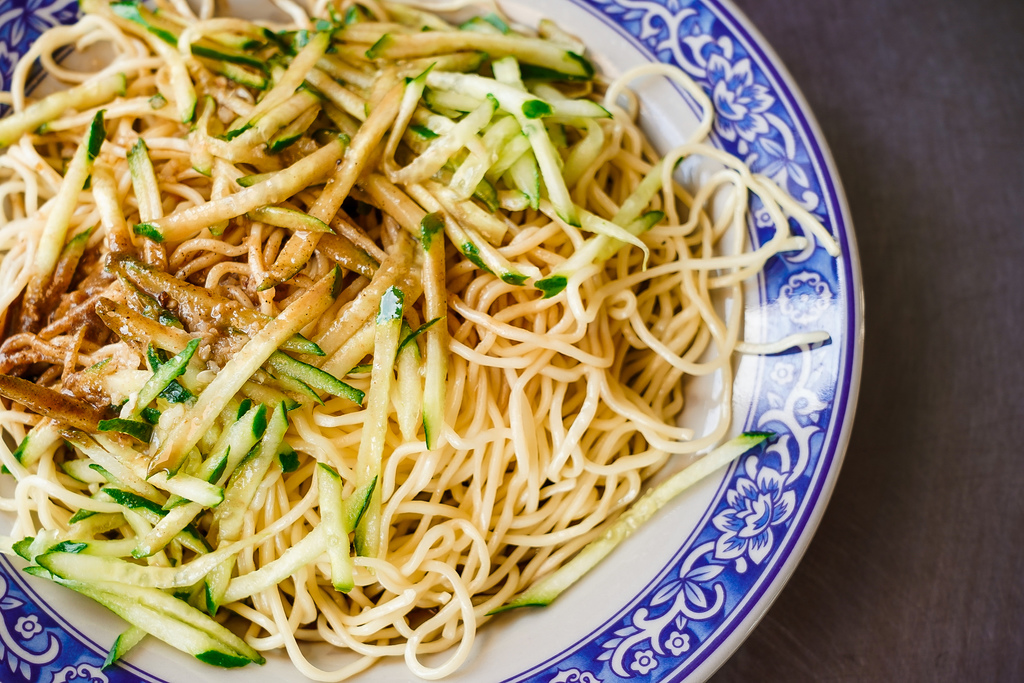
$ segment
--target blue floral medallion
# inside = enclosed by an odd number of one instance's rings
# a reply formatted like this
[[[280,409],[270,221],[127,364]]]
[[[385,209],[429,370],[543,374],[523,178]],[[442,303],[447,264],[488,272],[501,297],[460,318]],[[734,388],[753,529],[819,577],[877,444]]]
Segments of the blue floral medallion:
[[[788,576],[816,523],[835,478],[845,447],[859,373],[860,311],[855,246],[843,212],[844,201],[821,138],[792,84],[734,8],[717,0],[567,0],[603,22],[650,57],[679,66],[705,89],[717,109],[712,141],[773,180],[822,221],[839,242],[845,256],[836,261],[818,246],[772,258],[758,282],[762,309],[774,312],[766,324],[768,339],[803,331],[825,329],[833,342],[805,353],[762,357],[757,368],[757,388],[743,427],[776,432],[772,444],[736,464],[695,530],[648,587],[585,638],[555,656],[506,681],[510,683],[592,683],[676,681],[709,675],[713,653],[731,649]],[[102,671],[103,649],[49,609],[9,561],[0,558],[0,681],[109,683],[161,680],[146,673],[117,666]],[[1,0],[0,5],[0,88],[7,89],[16,58],[51,24],[72,22],[78,10],[75,0]],[[774,230],[770,217],[754,200],[751,230],[755,244],[769,239]]]

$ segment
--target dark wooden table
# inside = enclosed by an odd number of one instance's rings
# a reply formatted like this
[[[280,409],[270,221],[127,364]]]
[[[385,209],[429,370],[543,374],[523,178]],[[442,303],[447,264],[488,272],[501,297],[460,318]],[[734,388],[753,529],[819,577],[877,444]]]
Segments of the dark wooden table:
[[[1024,36],[1024,3],[1020,0],[736,0],[782,58],[806,96],[831,146],[847,193],[862,259],[866,292],[866,346],[859,408],[843,471],[822,524],[794,576],[753,634],[713,679],[713,683],[831,681],[1024,681]]]

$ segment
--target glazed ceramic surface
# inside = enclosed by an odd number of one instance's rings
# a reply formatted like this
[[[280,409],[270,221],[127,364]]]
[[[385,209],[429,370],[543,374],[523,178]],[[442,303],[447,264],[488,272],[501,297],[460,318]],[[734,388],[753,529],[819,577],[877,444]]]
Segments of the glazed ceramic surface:
[[[775,257],[748,290],[745,302],[745,339],[766,342],[800,331],[827,330],[832,343],[799,353],[744,357],[737,363],[733,405],[734,432],[753,429],[776,432],[775,440],[670,504],[598,567],[547,609],[505,614],[481,629],[469,662],[450,680],[546,683],[595,683],[705,680],[734,650],[772,602],[799,560],[828,501],[849,436],[859,380],[862,337],[862,294],[856,248],[840,184],[822,136],[795,85],[768,46],[733,5],[717,0],[523,0],[502,5],[517,20],[528,27],[545,15],[585,40],[598,67],[610,77],[652,59],[677,64],[709,93],[717,111],[711,141],[778,183],[825,224],[841,245],[842,257],[833,260],[820,246]],[[0,558],[0,681],[105,683],[299,680],[286,658],[270,656],[266,666],[229,672],[210,668],[153,640],[138,646],[123,664],[102,671],[99,664],[124,624],[91,601],[19,572],[22,564]],[[0,87],[8,88],[14,63],[47,26],[74,21],[78,9],[74,0],[0,1]],[[642,104],[642,125],[661,150],[682,142],[697,121],[694,102],[661,78],[635,82]],[[698,426],[715,417],[699,400],[722,390],[712,381],[690,385],[684,422]],[[400,660],[378,664],[356,680],[392,682],[415,680]],[[766,241],[775,229],[755,198],[750,229],[754,243]],[[326,669],[342,665],[346,655],[312,648],[311,656]],[[689,181],[709,171],[700,165],[683,166]],[[233,11],[244,13],[249,4],[235,0]]]

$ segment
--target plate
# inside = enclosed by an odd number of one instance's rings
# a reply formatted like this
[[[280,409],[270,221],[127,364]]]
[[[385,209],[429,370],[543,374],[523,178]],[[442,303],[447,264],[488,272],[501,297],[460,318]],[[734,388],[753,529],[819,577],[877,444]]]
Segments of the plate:
[[[719,0],[520,0],[502,5],[517,21],[532,26],[545,15],[584,39],[599,67],[609,76],[653,59],[677,64],[710,94],[717,110],[712,142],[773,179],[820,219],[841,244],[842,257],[832,260],[821,247],[773,257],[760,277],[749,286],[745,302],[745,338],[759,342],[806,330],[827,330],[832,343],[802,353],[742,358],[737,363],[733,408],[735,429],[771,430],[779,436],[769,448],[745,458],[672,503],[548,609],[504,614],[480,630],[470,660],[449,680],[518,683],[595,683],[705,680],[727,659],[767,610],[800,559],[827,504],[849,439],[859,383],[862,342],[862,291],[856,247],[841,186],[822,135],[800,93],[769,46],[735,7]],[[107,683],[150,681],[274,681],[299,677],[284,658],[273,658],[260,670],[216,671],[156,642],[143,642],[124,664],[101,671],[100,664],[123,623],[87,599],[21,573],[18,561],[0,558],[0,665],[2,680]],[[6,90],[15,61],[47,26],[75,20],[75,0],[33,0],[0,14],[0,87]],[[681,141],[696,122],[693,102],[672,86],[654,79],[634,84],[644,106],[642,123],[661,150]],[[357,680],[392,682],[415,680],[401,661],[380,663]],[[769,221],[753,206],[750,230],[755,243],[770,237]],[[343,654],[319,653],[326,668],[343,664]],[[714,383],[694,388],[693,392],[715,392]]]

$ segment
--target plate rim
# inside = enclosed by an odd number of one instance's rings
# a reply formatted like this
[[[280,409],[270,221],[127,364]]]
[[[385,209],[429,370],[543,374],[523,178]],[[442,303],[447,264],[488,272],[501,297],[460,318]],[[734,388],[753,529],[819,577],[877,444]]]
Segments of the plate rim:
[[[659,682],[706,680],[730,658],[770,608],[794,573],[816,533],[835,487],[848,448],[858,402],[863,360],[864,334],[864,291],[856,238],[845,191],[830,147],[806,98],[782,60],[753,23],[731,0],[684,0],[680,3],[668,1],[682,6],[699,5],[715,9],[716,18],[728,22],[730,33],[742,38],[745,49],[757,57],[758,65],[771,80],[794,120],[795,128],[804,132],[811,162],[823,182],[822,196],[829,202],[847,266],[843,271],[846,329],[854,332],[851,339],[842,341],[847,352],[840,354],[838,387],[843,387],[841,398],[837,390],[832,418],[831,439],[822,446],[820,456],[828,461],[817,478],[807,489],[804,516],[795,520],[772,558],[772,563],[750,593],[743,595],[742,616],[730,614],[728,626],[713,635],[714,645],[695,663],[688,659]],[[11,568],[10,576],[26,593],[35,597],[35,604],[49,614],[63,629],[76,633],[75,641],[83,646],[92,645],[98,653],[102,648],[42,599],[8,559],[3,557],[4,569]],[[548,659],[506,680],[525,680],[582,643],[590,640],[607,625],[603,624],[594,628],[587,636]],[[730,469],[693,533],[698,532],[721,498],[721,487],[728,485],[734,474]],[[125,661],[122,665],[142,680],[164,680]],[[593,8],[596,0],[565,0],[579,9],[599,16]],[[652,583],[676,562],[674,558],[656,573]],[[657,59],[648,47],[639,45],[645,57]],[[623,35],[627,35],[625,29],[599,15]],[[655,0],[641,0],[633,4],[663,4]],[[615,613],[610,622],[620,618],[627,605]],[[756,407],[751,407],[747,420],[753,416]],[[680,552],[692,541],[688,537]]]

